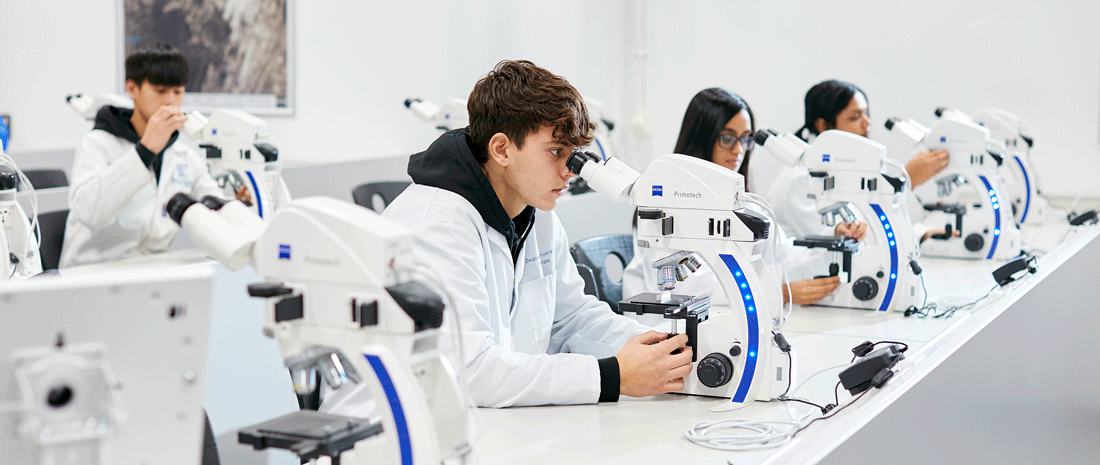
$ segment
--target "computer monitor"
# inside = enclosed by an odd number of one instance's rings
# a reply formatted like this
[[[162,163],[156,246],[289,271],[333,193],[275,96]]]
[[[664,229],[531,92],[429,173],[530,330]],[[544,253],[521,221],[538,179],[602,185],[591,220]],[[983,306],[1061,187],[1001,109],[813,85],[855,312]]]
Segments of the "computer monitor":
[[[214,272],[212,266],[59,277],[42,277],[0,287],[0,392],[0,455],[5,463],[35,464],[51,460],[55,463],[198,464],[201,460],[204,427],[203,406],[209,327],[209,313]]]

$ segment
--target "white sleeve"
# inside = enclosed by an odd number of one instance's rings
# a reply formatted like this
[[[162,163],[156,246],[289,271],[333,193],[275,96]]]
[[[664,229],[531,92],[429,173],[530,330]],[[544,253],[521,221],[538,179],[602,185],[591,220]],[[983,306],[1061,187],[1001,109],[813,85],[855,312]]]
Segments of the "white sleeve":
[[[614,313],[607,303],[583,292],[584,283],[576,270],[576,265],[570,253],[558,253],[555,258],[556,276],[557,281],[555,309],[549,349],[553,353],[583,353],[602,358],[615,356],[629,339],[650,329],[633,320]],[[556,233],[555,238],[555,250],[569,251],[564,229],[554,215]]]
[[[822,224],[815,200],[808,197],[808,190],[810,178],[805,168],[784,167],[770,187],[765,197],[775,212],[777,221],[784,230],[793,237],[799,237],[807,235],[833,235],[833,229]]]
[[[493,316],[488,303],[490,298],[485,273],[486,266],[480,234],[467,225],[428,221],[410,228],[416,238],[415,252],[421,260],[432,264],[433,273],[445,279],[456,311],[447,316],[458,314],[465,360],[465,373],[471,395],[478,406],[487,407],[596,403],[600,395],[600,375],[597,358],[591,355],[567,353],[553,354],[531,354],[512,351],[495,338]],[[444,329],[444,343],[454,336],[446,323]],[[573,276],[580,281],[574,266]]]
[[[145,166],[134,147],[129,148],[118,158],[112,160],[109,148],[93,134],[86,135],[74,156],[74,165],[72,171],[72,182],[69,193],[69,203],[70,213],[92,230],[102,229],[114,222],[118,214],[141,188],[155,180],[153,173]]]

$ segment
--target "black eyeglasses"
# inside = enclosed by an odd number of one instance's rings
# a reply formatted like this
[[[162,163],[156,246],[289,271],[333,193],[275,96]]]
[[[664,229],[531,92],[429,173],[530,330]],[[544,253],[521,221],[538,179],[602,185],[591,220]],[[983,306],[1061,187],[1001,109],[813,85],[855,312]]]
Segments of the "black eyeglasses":
[[[746,152],[753,149],[755,144],[752,134],[748,134],[742,137],[738,137],[732,134],[726,133],[720,133],[718,139],[719,146],[726,149],[731,149],[735,146],[737,142],[740,142],[742,150]]]

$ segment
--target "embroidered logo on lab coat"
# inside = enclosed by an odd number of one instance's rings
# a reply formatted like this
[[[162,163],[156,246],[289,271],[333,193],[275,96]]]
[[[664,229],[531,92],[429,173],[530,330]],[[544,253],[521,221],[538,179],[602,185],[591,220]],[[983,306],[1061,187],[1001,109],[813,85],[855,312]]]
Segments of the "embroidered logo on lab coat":
[[[189,166],[185,163],[178,163],[175,170],[173,170],[172,179],[173,183],[188,189],[192,188],[193,182],[189,174]]]

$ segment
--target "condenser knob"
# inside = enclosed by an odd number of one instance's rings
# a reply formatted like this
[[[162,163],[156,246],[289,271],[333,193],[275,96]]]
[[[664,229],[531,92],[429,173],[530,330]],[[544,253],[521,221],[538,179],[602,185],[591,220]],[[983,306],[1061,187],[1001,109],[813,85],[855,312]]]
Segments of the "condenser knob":
[[[734,369],[731,361],[726,355],[716,352],[708,355],[698,362],[696,369],[697,375],[701,383],[708,387],[715,388],[727,384],[732,378]]]
[[[859,301],[867,301],[872,299],[877,295],[878,287],[877,281],[869,277],[865,276],[856,280],[852,287],[852,293]]]

